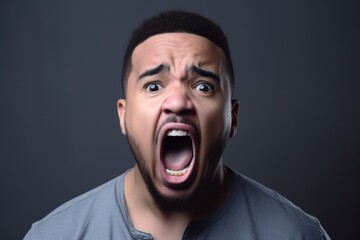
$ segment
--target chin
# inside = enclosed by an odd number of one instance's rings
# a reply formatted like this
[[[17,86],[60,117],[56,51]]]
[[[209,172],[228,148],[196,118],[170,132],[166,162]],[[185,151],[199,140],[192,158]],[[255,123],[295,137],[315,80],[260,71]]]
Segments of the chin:
[[[201,195],[202,189],[200,186],[194,187],[187,189],[177,190],[171,189],[167,189],[163,192],[157,189],[154,184],[152,180],[146,180],[146,184],[148,189],[152,196],[154,202],[160,210],[164,212],[179,211],[191,211],[198,206],[197,202],[198,203],[202,194]]]

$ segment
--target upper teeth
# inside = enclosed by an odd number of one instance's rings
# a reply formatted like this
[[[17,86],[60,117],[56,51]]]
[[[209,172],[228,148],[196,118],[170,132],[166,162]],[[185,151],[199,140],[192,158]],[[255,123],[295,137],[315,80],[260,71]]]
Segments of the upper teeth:
[[[168,136],[187,136],[189,135],[186,131],[182,130],[172,130],[168,132],[167,135]]]

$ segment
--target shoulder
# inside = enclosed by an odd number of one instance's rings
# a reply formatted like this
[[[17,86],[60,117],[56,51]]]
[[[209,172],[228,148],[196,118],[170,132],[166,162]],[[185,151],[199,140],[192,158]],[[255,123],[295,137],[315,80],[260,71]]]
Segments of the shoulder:
[[[73,199],[65,203],[54,210],[41,220],[33,224],[25,239],[81,239],[80,235],[93,226],[101,226],[108,223],[113,218],[119,219],[121,214],[121,204],[122,200],[120,195],[122,186],[123,175],[118,177],[96,188]],[[120,211],[113,211],[117,208]],[[114,216],[114,214],[118,214],[118,216]]]
[[[316,218],[308,214],[277,192],[249,178],[234,171],[235,177],[235,192],[234,205],[236,209],[233,209],[243,216],[243,218],[250,222],[252,228],[256,229],[261,234],[272,236],[274,239],[283,235],[290,234],[294,237],[296,236],[302,239],[327,239],[327,235],[320,223]]]

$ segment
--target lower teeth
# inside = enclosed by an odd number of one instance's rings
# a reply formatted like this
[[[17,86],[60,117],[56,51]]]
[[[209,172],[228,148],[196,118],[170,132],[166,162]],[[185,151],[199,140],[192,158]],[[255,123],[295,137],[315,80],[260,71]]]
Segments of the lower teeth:
[[[181,176],[185,174],[188,170],[189,167],[187,167],[183,169],[178,171],[174,170],[166,169],[167,174],[171,176]]]

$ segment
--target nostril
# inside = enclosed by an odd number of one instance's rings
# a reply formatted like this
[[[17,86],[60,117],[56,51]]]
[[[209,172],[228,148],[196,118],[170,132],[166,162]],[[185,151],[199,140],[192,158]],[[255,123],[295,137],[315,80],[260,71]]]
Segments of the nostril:
[[[164,113],[169,114],[170,114],[172,113],[173,112],[168,109],[164,109]]]
[[[164,101],[162,107],[163,111],[167,114],[173,113],[179,115],[192,113],[194,110],[194,105],[193,103],[185,93],[179,94],[181,93],[176,93],[169,95]]]
[[[183,115],[188,115],[194,113],[194,109],[190,108],[192,109],[187,109],[186,108],[179,110],[175,111],[170,109],[165,109],[162,111],[166,114],[170,114]]]

